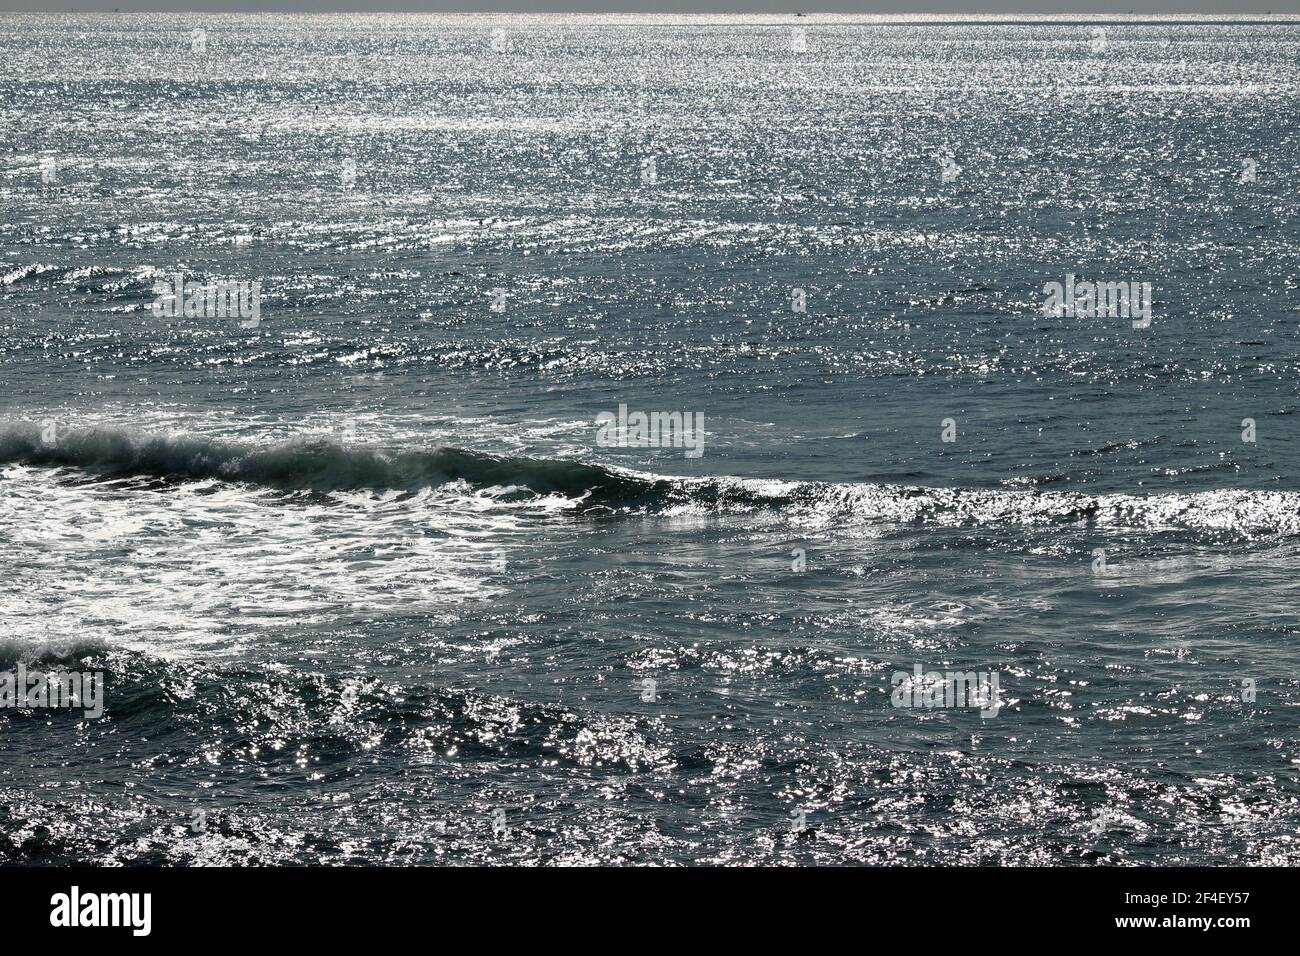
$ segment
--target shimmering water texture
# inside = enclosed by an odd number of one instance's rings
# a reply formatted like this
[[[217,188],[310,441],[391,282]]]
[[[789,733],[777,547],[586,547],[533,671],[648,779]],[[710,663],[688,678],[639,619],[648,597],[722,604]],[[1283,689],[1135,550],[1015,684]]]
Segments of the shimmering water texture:
[[[1300,219],[1300,19],[931,21],[869,18],[162,16],[5,15],[0,34],[0,669],[103,671],[108,682],[102,719],[75,709],[0,708],[0,861],[10,863],[1257,864],[1299,861],[1300,588]],[[1044,285],[1076,280],[1152,284],[1152,322],[1044,311]],[[895,674],[915,669],[998,674],[1000,708],[895,706]],[[703,415],[704,452],[599,442],[597,417],[621,409]],[[175,278],[261,284],[258,318],[159,313],[154,288]]]

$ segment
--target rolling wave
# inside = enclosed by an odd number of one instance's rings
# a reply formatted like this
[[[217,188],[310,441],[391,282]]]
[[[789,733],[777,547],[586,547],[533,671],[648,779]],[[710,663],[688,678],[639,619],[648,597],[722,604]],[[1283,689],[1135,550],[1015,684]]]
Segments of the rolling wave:
[[[272,445],[240,444],[191,435],[140,433],[118,428],[59,429],[54,435],[43,435],[39,424],[23,422],[0,425],[0,463],[76,468],[107,477],[149,476],[167,480],[188,481],[213,479],[261,485],[277,489],[323,491],[413,489],[462,480],[476,487],[519,487],[535,493],[580,496],[603,493],[619,498],[636,493],[636,480],[597,466],[570,461],[497,456],[448,447],[396,450],[365,446],[345,446],[323,438],[305,438]]]
[[[589,511],[734,513],[772,509],[793,517],[953,526],[1058,525],[1146,528],[1178,528],[1273,536],[1300,535],[1300,492],[1229,489],[1139,495],[997,488],[949,487],[786,480],[726,476],[688,477],[664,476],[574,460],[504,456],[450,447],[403,449],[342,445],[323,438],[305,438],[272,445],[244,444],[190,435],[140,433],[118,428],[64,429],[50,442],[35,422],[0,423],[0,464],[72,468],[103,477],[147,476],[168,481],[214,480],[249,483],[286,491],[411,490],[461,481],[478,490],[570,497]]]

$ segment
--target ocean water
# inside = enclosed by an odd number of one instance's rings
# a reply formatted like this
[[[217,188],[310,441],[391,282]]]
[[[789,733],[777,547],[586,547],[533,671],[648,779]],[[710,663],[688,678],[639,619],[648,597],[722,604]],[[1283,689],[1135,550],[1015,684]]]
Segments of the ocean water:
[[[104,674],[103,710],[0,707],[0,862],[15,864],[1262,864],[1300,861],[1300,390],[1300,19],[959,21],[841,18],[120,15],[5,15],[0,29],[0,669]],[[620,410],[703,415],[703,451],[600,443],[597,418]],[[1044,285],[1077,281],[1150,283],[1150,321],[1052,313]],[[899,706],[898,678],[917,669],[997,675],[997,708]],[[159,282],[259,282],[258,318],[158,314]]]

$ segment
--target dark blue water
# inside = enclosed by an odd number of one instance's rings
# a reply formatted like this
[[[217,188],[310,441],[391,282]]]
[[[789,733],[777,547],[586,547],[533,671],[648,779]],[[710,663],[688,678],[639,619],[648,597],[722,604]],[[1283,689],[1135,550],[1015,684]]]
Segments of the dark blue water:
[[[1287,863],[1296,861],[1300,471],[1296,346],[1300,338],[1300,21],[917,24],[859,18],[326,17],[10,15],[0,25],[0,667],[104,672],[105,711],[0,707],[0,861],[15,863]],[[620,409],[704,415],[704,451],[598,444],[597,417]],[[894,674],[925,670],[998,674],[999,708],[893,706]],[[258,281],[261,319],[155,314],[155,282]],[[1045,311],[1044,285],[1078,281],[1151,283],[1151,321]]]

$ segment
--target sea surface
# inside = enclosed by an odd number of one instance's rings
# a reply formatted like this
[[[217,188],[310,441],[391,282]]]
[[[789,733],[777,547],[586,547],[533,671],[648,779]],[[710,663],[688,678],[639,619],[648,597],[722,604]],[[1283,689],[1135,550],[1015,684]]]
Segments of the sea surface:
[[[0,864],[1288,864],[1300,853],[1300,19],[991,18],[5,14],[0,36],[0,670],[103,672],[104,710],[0,707]],[[156,285],[175,277],[261,283],[259,320],[157,314]],[[1043,287],[1067,279],[1152,284],[1152,321],[1051,314]],[[598,444],[597,417],[620,410],[703,414],[704,450]],[[997,673],[1001,708],[897,706],[896,675],[927,671]]]

